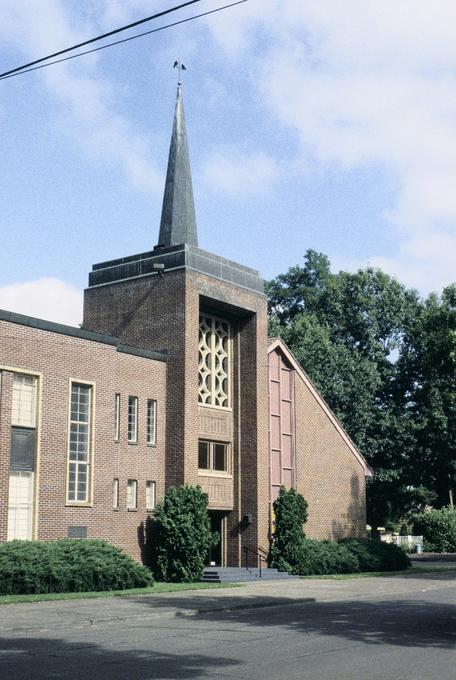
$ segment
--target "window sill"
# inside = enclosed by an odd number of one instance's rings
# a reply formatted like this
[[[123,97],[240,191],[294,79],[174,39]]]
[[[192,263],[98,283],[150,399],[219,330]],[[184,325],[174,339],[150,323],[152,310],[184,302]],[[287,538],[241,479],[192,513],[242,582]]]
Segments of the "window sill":
[[[138,508],[127,508],[127,512],[138,512]]]
[[[234,411],[232,406],[226,407],[208,404],[204,404],[200,402],[198,402],[198,407],[209,409],[217,410],[218,411],[230,412]]]
[[[157,446],[157,444],[155,443],[151,444],[153,443],[147,443],[147,446],[150,448],[156,448]]]
[[[64,507],[75,508],[93,508],[93,503],[83,502],[78,503],[76,502],[66,502]]]
[[[136,446],[138,445],[138,441],[127,441],[127,444],[131,446]]]
[[[233,479],[233,475],[230,473],[225,472],[221,471],[206,470],[202,469],[198,469],[198,476],[216,477],[218,478],[229,479]]]

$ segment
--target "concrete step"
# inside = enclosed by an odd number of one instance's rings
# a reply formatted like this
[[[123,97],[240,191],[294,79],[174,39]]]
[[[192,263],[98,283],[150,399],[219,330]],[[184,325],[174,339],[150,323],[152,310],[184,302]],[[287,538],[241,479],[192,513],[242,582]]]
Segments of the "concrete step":
[[[284,572],[280,572],[276,569],[270,568],[262,568],[260,577],[260,570],[256,568],[222,567],[207,567],[204,571],[202,581],[220,583],[225,582],[229,583],[258,581],[283,580],[297,580],[300,576],[293,576]]]

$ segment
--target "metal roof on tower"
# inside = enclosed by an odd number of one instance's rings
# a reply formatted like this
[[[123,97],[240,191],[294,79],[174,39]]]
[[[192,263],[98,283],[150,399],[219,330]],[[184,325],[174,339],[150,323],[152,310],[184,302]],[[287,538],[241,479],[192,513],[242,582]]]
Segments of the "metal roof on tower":
[[[158,247],[166,247],[183,244],[198,246],[196,221],[186,128],[181,83],[179,82],[177,90],[177,97],[170,146],[161,218]]]

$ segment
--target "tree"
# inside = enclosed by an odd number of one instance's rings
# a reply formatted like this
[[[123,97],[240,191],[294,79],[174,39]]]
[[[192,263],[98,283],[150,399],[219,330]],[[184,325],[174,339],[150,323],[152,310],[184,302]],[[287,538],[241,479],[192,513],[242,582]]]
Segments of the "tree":
[[[154,559],[154,564],[157,578],[164,581],[183,582],[197,581],[201,579],[203,572],[205,560],[212,542],[209,516],[207,511],[208,497],[199,486],[186,485],[178,488],[173,487],[166,493],[163,503],[157,504],[155,515],[157,526],[157,535]]]
[[[279,276],[267,285],[272,333],[280,334],[289,346],[337,416],[372,465],[378,468],[390,468],[397,442],[391,440],[391,433],[401,430],[401,415],[395,407],[393,396],[396,357],[401,347],[404,330],[409,324],[419,303],[417,293],[408,290],[387,274],[371,268],[353,273],[341,272],[332,275],[328,258],[311,250],[306,253],[303,267],[292,267],[287,274]]]
[[[452,505],[456,474],[456,284],[444,289],[440,297],[433,294],[425,301],[405,335],[402,354],[398,362],[398,370],[401,390],[402,406],[410,415],[416,428],[416,451],[415,462],[417,481],[430,488],[437,494],[437,506]]]
[[[426,301],[382,271],[370,268],[351,273],[345,272],[331,273],[329,260],[325,255],[308,250],[302,266],[296,266],[267,284],[271,335],[281,335],[374,470],[374,478],[368,483],[368,519],[375,525],[398,520],[423,506],[423,499],[437,498],[437,504],[447,503],[455,475],[455,365],[456,357],[455,286],[447,288],[441,298],[432,296]]]

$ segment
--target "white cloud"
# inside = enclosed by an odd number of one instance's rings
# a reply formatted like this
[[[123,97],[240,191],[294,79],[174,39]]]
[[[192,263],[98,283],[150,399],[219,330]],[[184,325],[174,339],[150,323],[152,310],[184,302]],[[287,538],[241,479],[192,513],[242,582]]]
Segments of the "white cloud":
[[[48,92],[61,109],[58,118],[59,128],[87,153],[99,159],[111,161],[124,172],[126,179],[134,188],[148,193],[161,190],[161,175],[151,161],[153,156],[147,136],[137,132],[125,117],[116,112],[114,93],[119,97],[119,90],[101,76],[97,68],[97,57],[91,55],[81,59],[37,72],[43,80]],[[14,0],[2,0],[2,21],[0,25],[0,38],[27,59],[58,50],[81,41],[99,32],[104,10],[110,3],[98,5],[98,17],[95,10],[83,21],[80,15],[70,17],[68,6],[60,0],[29,0],[18,3]]]
[[[456,44],[454,37],[456,6],[452,0],[438,0],[430,6],[427,0],[384,0],[380,4],[369,0],[348,0],[340,4],[329,0],[252,0],[229,15],[212,19],[207,23],[228,58],[249,66],[254,83],[259,89],[263,100],[281,122],[296,132],[301,144],[301,154],[316,161],[322,168],[341,169],[383,167],[395,183],[396,197],[393,209],[383,215],[397,254],[389,259],[373,252],[370,260],[387,268],[405,282],[423,289],[445,285],[455,278],[454,245],[456,234]]]
[[[0,287],[0,308],[6,310],[64,324],[75,326],[82,322],[82,311],[83,297],[81,291],[68,283],[55,278],[42,278],[33,281],[18,283]]]
[[[224,150],[213,153],[207,160],[203,172],[203,180],[212,190],[224,192],[234,197],[242,197],[246,194],[250,195],[265,193],[280,174],[279,167],[273,158],[263,153],[242,154],[233,150]]]

